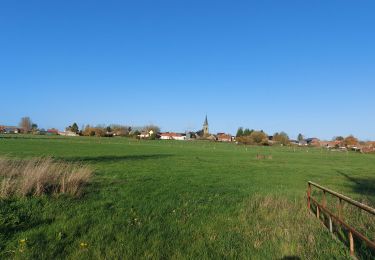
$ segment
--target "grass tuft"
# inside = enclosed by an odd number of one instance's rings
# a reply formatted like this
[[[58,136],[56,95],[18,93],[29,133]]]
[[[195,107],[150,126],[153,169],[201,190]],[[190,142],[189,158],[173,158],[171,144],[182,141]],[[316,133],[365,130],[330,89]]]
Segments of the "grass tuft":
[[[56,161],[51,158],[35,158],[27,160],[20,160],[5,158],[0,158],[0,178],[2,178],[1,184],[0,195],[3,199],[12,196],[40,196],[46,194],[68,194],[76,197],[82,195],[82,189],[89,181],[92,175],[92,169],[87,166],[79,164],[74,164],[61,161]]]

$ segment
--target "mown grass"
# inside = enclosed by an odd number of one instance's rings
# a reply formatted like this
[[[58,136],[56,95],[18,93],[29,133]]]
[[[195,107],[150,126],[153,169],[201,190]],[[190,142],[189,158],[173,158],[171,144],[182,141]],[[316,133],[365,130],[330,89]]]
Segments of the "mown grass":
[[[58,258],[168,258],[175,259],[186,258],[211,259],[224,258],[278,259],[291,256],[310,259],[349,258],[348,249],[339,241],[334,239],[318,221],[306,211],[305,195],[308,179],[359,200],[375,206],[375,156],[350,153],[331,153],[318,149],[299,149],[275,147],[250,147],[204,142],[140,141],[123,138],[35,138],[27,136],[23,138],[0,138],[0,155],[19,158],[49,156],[68,162],[81,162],[94,169],[94,176],[83,197],[75,198],[67,196],[49,197],[6,198],[0,201],[0,258],[37,258],[41,259]],[[257,159],[257,154],[272,155],[272,159]]]

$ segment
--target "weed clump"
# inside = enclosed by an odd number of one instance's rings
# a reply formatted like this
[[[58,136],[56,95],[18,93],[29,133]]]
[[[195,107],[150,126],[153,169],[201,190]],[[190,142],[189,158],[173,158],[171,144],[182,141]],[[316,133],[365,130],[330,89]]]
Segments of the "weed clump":
[[[46,158],[35,158],[27,160],[21,160],[5,158],[0,158],[0,177],[1,181],[0,192],[0,197],[4,198],[12,196],[40,196],[45,194],[49,195],[58,194],[68,194],[76,197],[81,195],[83,187],[88,183],[92,175],[92,170],[87,166],[75,163],[69,163],[61,161],[56,161],[48,157]]]

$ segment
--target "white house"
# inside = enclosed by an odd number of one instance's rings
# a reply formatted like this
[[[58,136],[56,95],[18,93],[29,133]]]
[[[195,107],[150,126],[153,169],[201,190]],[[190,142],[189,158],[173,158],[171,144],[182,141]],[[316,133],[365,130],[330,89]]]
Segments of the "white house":
[[[186,140],[186,135],[184,135],[176,133],[172,133],[166,132],[168,133],[161,133],[160,135],[160,139],[163,140]]]

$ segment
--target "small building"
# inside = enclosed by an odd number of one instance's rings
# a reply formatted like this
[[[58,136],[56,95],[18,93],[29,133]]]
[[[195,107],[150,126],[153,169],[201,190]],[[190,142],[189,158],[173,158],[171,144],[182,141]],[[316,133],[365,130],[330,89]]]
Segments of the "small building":
[[[289,143],[292,145],[299,145],[299,141],[297,140],[292,140],[294,139],[290,140],[289,139]]]
[[[183,134],[171,132],[167,132],[165,133],[161,133],[160,135],[160,139],[163,140],[186,140],[186,134]]]
[[[317,138],[309,138],[305,139],[305,140],[307,144],[307,145],[314,146],[320,146],[320,140]]]
[[[148,131],[144,130],[140,133],[141,134],[137,136],[141,139],[147,139],[153,136],[154,132],[152,129]]]
[[[150,137],[150,134],[146,131],[142,131],[139,136],[140,139],[146,139]]]
[[[0,133],[9,134],[17,134],[21,132],[21,131],[18,127],[12,126],[0,126]]]
[[[59,131],[57,129],[53,128],[51,129],[47,129],[47,133],[45,134],[50,135],[58,135],[59,133]]]
[[[232,136],[229,134],[222,133],[218,133],[217,136],[217,141],[222,142],[232,142]]]
[[[65,136],[80,136],[76,133],[71,131],[66,131],[64,132],[58,132],[58,135]]]

